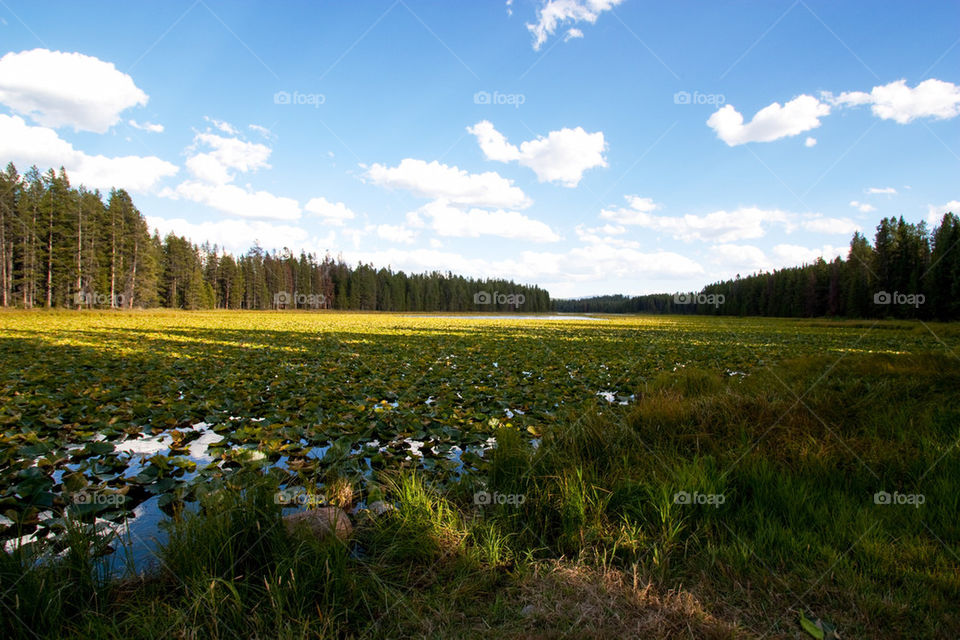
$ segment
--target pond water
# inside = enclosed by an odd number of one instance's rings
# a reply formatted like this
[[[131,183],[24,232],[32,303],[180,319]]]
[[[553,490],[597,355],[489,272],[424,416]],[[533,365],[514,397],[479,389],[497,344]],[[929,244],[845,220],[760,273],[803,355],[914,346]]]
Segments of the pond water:
[[[305,467],[312,468],[349,460],[348,466],[365,480],[373,476],[375,456],[391,456],[402,465],[414,465],[421,469],[442,468],[456,478],[464,471],[466,453],[480,459],[496,442],[492,437],[462,446],[445,442],[402,437],[383,443],[375,438],[353,442],[345,450],[342,442],[336,441],[320,446],[313,446],[301,439],[302,448],[294,456],[282,455],[271,461],[260,451],[242,446],[210,450],[226,438],[213,430],[213,425],[199,422],[189,427],[181,427],[152,436],[131,438],[113,443],[114,465],[124,467],[113,484],[132,483],[156,464],[165,465],[174,459],[182,471],[161,490],[130,508],[124,508],[111,501],[116,498],[121,506],[128,499],[104,488],[88,494],[67,491],[67,476],[91,472],[91,458],[72,461],[52,473],[51,478],[68,508],[77,507],[77,495],[82,495],[81,506],[98,508],[92,524],[98,529],[114,533],[111,546],[114,551],[101,560],[108,573],[114,576],[149,571],[160,563],[157,551],[167,538],[167,532],[160,524],[169,517],[163,508],[177,490],[209,481],[209,471],[223,468],[225,462],[239,460],[263,470],[275,468],[286,470],[291,481],[296,482],[296,470]],[[52,534],[63,520],[53,509],[38,513],[38,530],[3,541],[6,550],[36,542],[49,529]],[[283,505],[283,515],[316,505],[314,500],[298,500],[295,494],[304,488],[282,483],[276,500]],[[178,504],[188,512],[198,509],[198,501],[188,496]],[[71,444],[66,450],[82,454],[83,447]],[[504,414],[508,419],[523,411],[505,409]],[[384,411],[395,409],[396,403],[382,404]],[[104,438],[95,436],[91,440],[103,443]],[[12,520],[0,524],[11,525]],[[54,557],[52,552],[43,557]]]

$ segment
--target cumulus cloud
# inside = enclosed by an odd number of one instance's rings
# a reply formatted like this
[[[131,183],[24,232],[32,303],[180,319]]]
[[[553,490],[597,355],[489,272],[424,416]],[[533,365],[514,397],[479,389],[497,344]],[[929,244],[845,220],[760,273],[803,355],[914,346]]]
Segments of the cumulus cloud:
[[[749,123],[744,124],[744,117],[732,105],[727,104],[711,115],[707,122],[708,126],[714,130],[719,138],[731,147],[751,142],[768,142],[787,137],[791,137],[820,126],[820,118],[830,114],[830,106],[809,95],[801,95],[782,105],[776,102],[758,111]]]
[[[766,232],[764,226],[773,223],[789,223],[790,215],[780,210],[766,210],[755,207],[742,207],[730,212],[722,210],[700,216],[689,214],[682,216],[660,216],[649,213],[659,207],[648,198],[639,198],[635,196],[627,196],[629,207],[612,209],[605,209],[600,212],[600,217],[621,224],[638,226],[666,233],[676,238],[688,241],[697,240],[724,243],[732,242],[737,240],[758,238],[764,236]]]
[[[301,207],[296,199],[279,196],[264,190],[255,190],[250,185],[240,186],[233,183],[238,175],[269,167],[268,160],[271,153],[271,148],[263,144],[249,142],[236,137],[222,136],[208,131],[195,134],[193,144],[186,150],[190,154],[185,164],[195,179],[185,181],[173,188],[167,188],[160,191],[159,196],[176,200],[183,199],[205,205],[229,214],[246,218],[263,218],[279,220],[297,220],[301,214]],[[234,129],[225,123],[208,118],[218,130],[226,132]]]
[[[807,137],[804,143],[805,147],[809,148],[814,146],[817,144],[817,140],[815,138],[811,137]]]
[[[860,212],[867,213],[872,212],[876,210],[876,208],[868,203],[864,203],[859,201],[854,200],[849,203],[851,207],[857,208]]]
[[[588,133],[581,126],[574,129],[566,128],[551,132],[546,136],[523,142],[518,147],[509,143],[504,135],[497,131],[491,122],[484,120],[466,130],[475,136],[482,151],[487,159],[506,163],[514,161],[533,170],[541,182],[555,182],[568,187],[576,187],[586,170],[596,167],[607,167],[607,162],[603,155],[606,145],[603,132]]]
[[[625,198],[629,205],[627,208],[607,209],[601,211],[600,216],[606,219],[612,220],[620,224],[639,225],[643,226],[648,225],[654,217],[647,214],[662,207],[660,204],[656,203],[650,198],[640,197],[633,195],[627,195]]]
[[[117,70],[114,64],[79,53],[69,53],[39,48],[27,51],[6,53],[0,60],[0,102],[21,114],[28,116],[39,125],[56,128],[69,126],[77,131],[82,130],[103,133],[120,120],[120,113],[129,108],[147,104],[148,95],[137,87],[130,76]]]
[[[280,220],[297,220],[300,216],[300,205],[295,199],[278,196],[263,190],[257,191],[232,184],[212,183],[193,180],[187,180],[173,189],[168,188],[161,191],[159,195],[176,200],[181,198],[209,206],[229,214],[250,218],[264,218]]]
[[[408,224],[412,226],[428,226],[440,236],[476,238],[485,235],[536,242],[552,242],[561,238],[545,223],[532,219],[518,212],[500,209],[492,211],[475,208],[464,210],[458,208],[443,200],[436,200],[407,215]]]
[[[820,119],[831,113],[831,107],[844,108],[869,105],[874,115],[882,119],[906,124],[921,118],[950,119],[960,115],[960,85],[936,79],[927,79],[911,89],[903,78],[885,85],[875,86],[870,92],[848,91],[836,95],[827,91],[820,92],[820,99],[804,94],[782,105],[776,102],[758,111],[749,123],[744,124],[744,117],[729,103],[712,114],[707,122],[721,140],[732,146],[753,142],[767,142],[796,135],[820,126]],[[804,144],[810,148],[817,143],[816,138],[808,137]]]
[[[871,111],[879,118],[905,124],[919,118],[949,119],[960,115],[960,86],[936,79],[927,79],[911,89],[903,78],[885,85],[876,86],[868,93],[859,91],[845,92],[835,96],[829,92],[822,92],[823,99],[831,104],[844,107],[864,105],[871,105]]]
[[[39,167],[65,168],[72,182],[92,188],[108,189],[112,187],[122,188],[132,191],[145,191],[151,189],[161,180],[178,172],[178,166],[154,156],[133,156],[111,157],[100,155],[89,155],[75,148],[50,128],[29,125],[20,117],[0,114],[0,158],[13,162],[22,168],[35,164]]]
[[[391,242],[403,244],[411,244],[415,241],[417,233],[401,225],[380,224],[376,228],[377,237]]]
[[[587,227],[584,225],[578,225],[575,229],[578,235],[582,239],[592,239],[596,237],[605,236],[610,237],[625,234],[627,230],[626,226],[610,224],[609,223],[596,227]]]
[[[709,251],[711,261],[718,265],[725,272],[747,273],[769,269],[770,263],[765,254],[760,248],[750,245],[743,245],[728,243],[713,245]]]
[[[537,22],[525,24],[534,37],[533,50],[539,50],[549,37],[554,34],[561,25],[583,22],[594,24],[602,12],[607,11],[619,4],[624,0],[547,0],[537,11]],[[574,31],[583,36],[579,29],[571,28],[568,32],[568,40],[570,31]]]
[[[133,119],[129,119],[128,123],[131,127],[153,133],[162,133],[165,127],[161,124],[150,123],[148,122],[140,123]]]
[[[952,200],[942,205],[928,205],[928,213],[927,220],[928,226],[932,229],[940,225],[945,214],[949,212],[960,216],[960,201],[956,200]]]
[[[272,131],[268,128],[260,125],[254,124],[249,124],[248,127],[251,130],[259,134],[263,137],[269,139],[273,137]]]
[[[896,195],[897,193],[896,189],[892,187],[878,188],[871,187],[871,188],[866,189],[866,193],[871,194]]]
[[[849,247],[826,245],[819,249],[787,244],[779,244],[773,247],[774,263],[775,267],[794,266],[812,263],[821,258],[828,262],[838,257],[846,255]]]
[[[575,282],[586,283],[596,281],[609,282],[615,279],[635,279],[639,272],[648,280],[665,280],[688,277],[702,277],[704,270],[698,263],[683,255],[666,251],[644,251],[620,247],[591,245],[577,247],[565,252],[523,251],[515,257],[504,259],[470,258],[458,253],[437,248],[412,249],[392,248],[376,251],[344,251],[344,258],[349,262],[361,261],[387,265],[410,272],[419,272],[436,270],[451,271],[468,276],[512,279],[516,281],[539,282],[554,280],[568,285]]]
[[[205,120],[213,125],[217,129],[224,133],[234,136],[239,135],[239,131],[234,126],[227,122],[215,119],[208,116],[204,116]]]
[[[205,146],[211,150],[191,155],[187,161],[187,167],[197,178],[216,183],[231,182],[235,177],[231,170],[247,173],[263,168],[269,168],[267,161],[271,153],[270,147],[257,143],[246,142],[238,138],[222,136],[207,132],[197,134],[194,139],[193,150],[200,146]]]
[[[773,247],[771,257],[758,247],[751,245],[725,243],[712,246],[709,251],[710,258],[724,278],[736,273],[748,273],[812,263],[821,257],[828,262],[847,253],[847,247],[826,245],[819,249],[787,244],[779,244]]]
[[[818,233],[831,234],[842,234],[848,236],[862,229],[857,223],[849,218],[826,217],[814,214],[809,216],[805,219],[801,221],[800,226],[805,230]],[[872,207],[866,210],[859,206],[860,211],[873,211]]]
[[[519,209],[528,207],[533,203],[519,187],[514,186],[513,182],[494,172],[475,174],[434,161],[429,163],[419,159],[405,158],[396,168],[374,163],[365,175],[376,184],[386,187],[408,190],[416,195],[432,199],[439,199],[458,204]]]
[[[183,236],[198,244],[208,241],[236,255],[243,254],[256,243],[267,250],[310,248],[321,250],[332,248],[335,235],[322,239],[312,239],[307,231],[299,227],[254,220],[235,219],[200,222],[193,222],[180,218],[169,219],[155,216],[146,216],[146,220],[150,228],[159,231],[162,237],[171,232],[178,236]]]
[[[332,203],[322,197],[316,197],[308,201],[304,206],[304,210],[319,217],[323,218],[326,223],[341,226],[347,221],[355,218],[357,215],[342,202]]]

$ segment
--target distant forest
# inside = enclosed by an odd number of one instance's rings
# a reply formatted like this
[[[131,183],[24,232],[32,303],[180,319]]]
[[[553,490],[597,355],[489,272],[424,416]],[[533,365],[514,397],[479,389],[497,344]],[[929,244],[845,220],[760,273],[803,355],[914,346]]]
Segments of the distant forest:
[[[554,301],[555,310],[565,312],[702,314],[795,317],[833,316],[837,317],[880,318],[888,317],[951,320],[960,319],[960,218],[949,212],[931,233],[924,222],[914,224],[905,222],[903,218],[885,218],[879,223],[872,246],[860,232],[854,233],[846,260],[839,257],[830,262],[819,259],[812,264],[760,273],[708,285],[699,292],[683,294],[655,294],[630,297],[619,295]]]
[[[34,166],[21,177],[11,162],[0,175],[0,304],[4,307],[138,308],[231,309],[315,308],[398,311],[504,311],[545,312],[552,308],[548,292],[535,286],[525,286],[502,280],[475,280],[447,273],[408,274],[362,264],[352,267],[327,255],[320,259],[315,254],[264,251],[255,245],[246,255],[236,256],[208,244],[196,246],[184,237],[151,235],[146,222],[126,191],[113,188],[105,200],[99,191],[71,187],[66,171],[40,173]]]

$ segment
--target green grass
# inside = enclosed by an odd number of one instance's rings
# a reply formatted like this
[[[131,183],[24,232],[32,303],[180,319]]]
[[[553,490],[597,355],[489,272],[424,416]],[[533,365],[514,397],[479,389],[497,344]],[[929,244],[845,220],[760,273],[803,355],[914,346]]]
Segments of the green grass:
[[[25,452],[45,471],[65,464],[59,446],[90,441],[83,433],[127,433],[141,402],[178,424],[204,414],[221,420],[218,404],[232,401],[231,414],[242,416],[226,440],[232,446],[256,446],[269,457],[303,436],[310,444],[340,439],[339,452],[291,473],[298,483],[323,488],[336,479],[354,482],[358,497],[383,497],[398,508],[378,518],[360,510],[351,540],[313,540],[283,528],[273,495],[291,474],[259,465],[233,464],[226,449],[217,470],[195,483],[171,483],[171,494],[198,500],[199,509],[182,509],[174,499],[158,567],[144,575],[109,581],[95,558],[97,546],[118,543],[94,531],[91,513],[75,512],[54,527],[57,545],[28,545],[0,556],[0,608],[4,637],[537,637],[800,638],[799,611],[836,623],[843,638],[951,638],[960,636],[960,446],[960,361],[954,353],[958,332],[945,325],[677,318],[639,318],[557,325],[336,314],[1,314],[4,435],[5,512],[25,522],[32,506],[17,486],[36,487],[35,502],[48,494],[57,513],[57,487],[25,474]],[[458,474],[401,450],[365,476],[347,451],[364,434],[386,441],[391,428],[401,437],[432,437],[438,445],[496,439],[495,447]],[[94,376],[100,383],[75,396],[74,404],[108,396],[97,412],[70,418],[71,397],[52,385],[56,363],[71,370],[78,386]],[[132,385],[146,363],[145,382],[184,392],[182,400]],[[876,504],[877,492],[923,497],[923,504]],[[235,394],[205,384],[204,376],[236,380]],[[635,397],[623,406],[595,397],[601,389]],[[503,503],[477,504],[477,494],[520,497]],[[85,369],[81,357],[99,344],[102,354]],[[29,365],[15,372],[12,356],[29,351]],[[77,461],[91,474],[96,455]],[[508,420],[502,408],[525,410]],[[393,396],[398,407],[375,409]],[[104,485],[123,486],[122,473]]]

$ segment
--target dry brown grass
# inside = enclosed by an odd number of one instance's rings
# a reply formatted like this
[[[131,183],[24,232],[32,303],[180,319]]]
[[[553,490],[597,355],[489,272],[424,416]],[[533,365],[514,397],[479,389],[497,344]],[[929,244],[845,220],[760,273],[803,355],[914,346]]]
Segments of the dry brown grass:
[[[328,503],[345,511],[349,510],[353,503],[355,495],[355,489],[352,483],[348,479],[341,477],[337,477],[328,483],[324,493]]]
[[[712,640],[755,637],[734,622],[719,619],[705,610],[696,597],[686,590],[661,591],[653,584],[640,578],[636,573],[591,567],[584,564],[558,561],[537,565],[521,585],[522,606],[532,606],[532,611],[525,619],[519,636],[534,638],[700,638]]]

